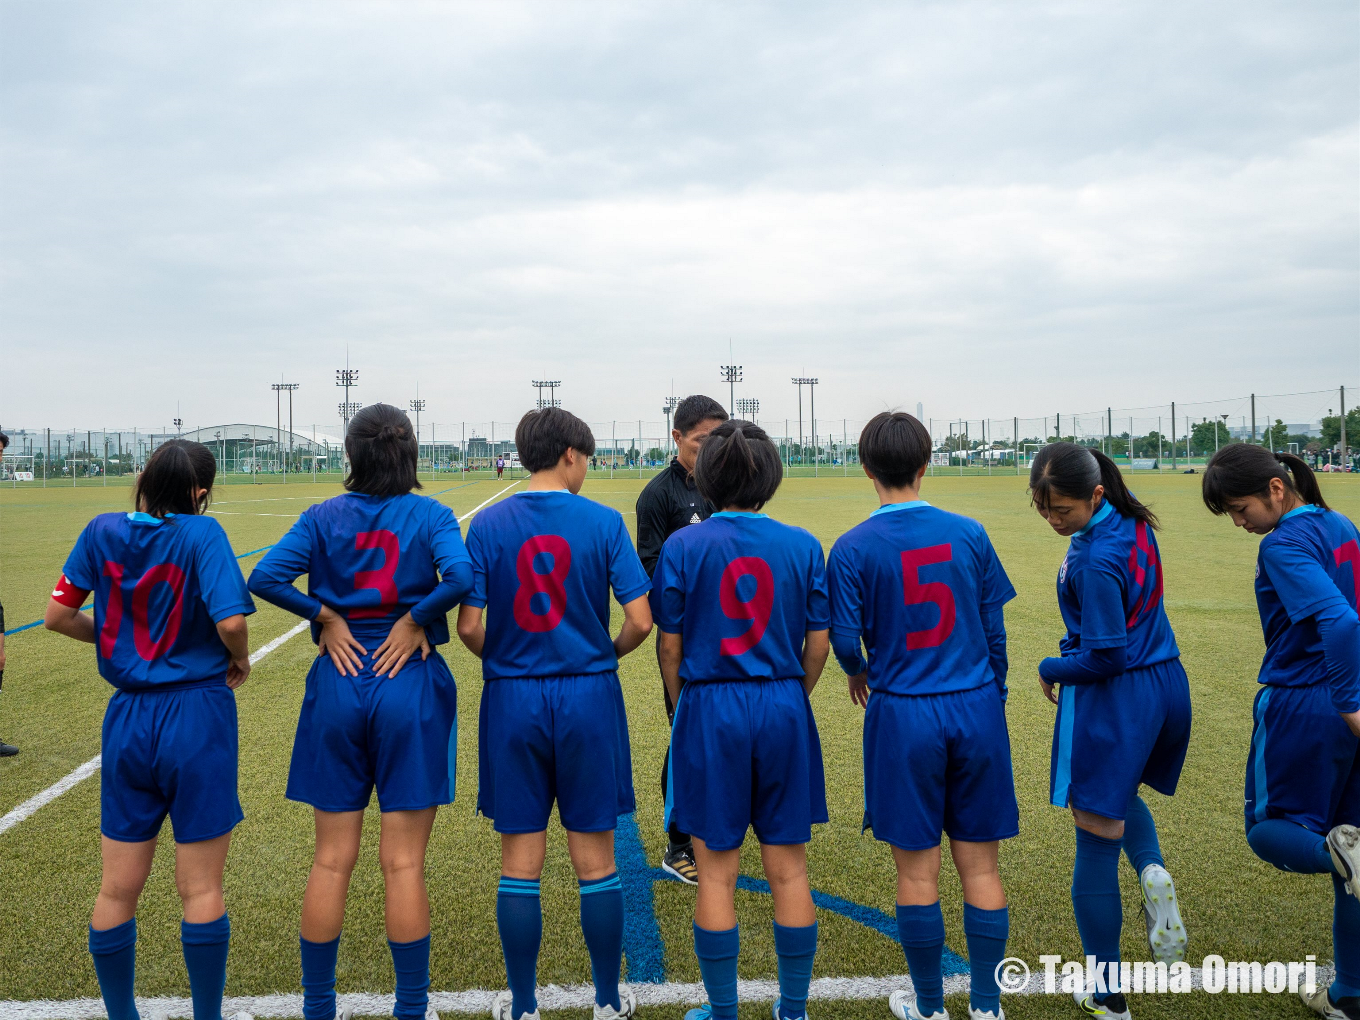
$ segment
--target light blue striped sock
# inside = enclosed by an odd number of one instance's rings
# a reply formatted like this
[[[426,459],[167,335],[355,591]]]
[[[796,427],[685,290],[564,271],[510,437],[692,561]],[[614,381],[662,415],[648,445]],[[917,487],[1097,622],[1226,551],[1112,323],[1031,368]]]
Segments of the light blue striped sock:
[[[607,876],[594,880],[579,880],[581,898],[580,916],[583,935],[591,958],[592,975],[596,991],[596,1004],[602,1007],[611,1006],[616,1010],[622,1009],[619,990],[624,924],[624,909],[622,885],[616,871]]]
[[[497,921],[505,961],[508,984],[513,997],[511,1016],[516,1019],[537,1009],[536,990],[536,965],[542,937],[542,917],[540,891],[540,881],[511,878],[503,875],[500,880],[497,901]]]

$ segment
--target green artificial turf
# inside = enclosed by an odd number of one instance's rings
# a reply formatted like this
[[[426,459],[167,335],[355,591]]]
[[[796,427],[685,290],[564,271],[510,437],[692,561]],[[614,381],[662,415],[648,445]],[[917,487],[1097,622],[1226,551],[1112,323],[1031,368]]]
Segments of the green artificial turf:
[[[1191,935],[1190,962],[1214,951],[1231,960],[1331,959],[1331,884],[1320,876],[1286,875],[1253,857],[1242,834],[1242,776],[1262,645],[1252,589],[1256,539],[1209,515],[1198,499],[1199,476],[1139,475],[1133,484],[1161,515],[1167,608],[1191,682],[1195,715],[1191,747],[1177,797],[1148,796]],[[1002,475],[928,478],[923,496],[938,506],[977,518],[987,527],[1019,595],[1006,609],[1011,669],[1009,711],[1022,834],[1002,848],[1002,871],[1011,902],[1011,954],[1036,964],[1042,953],[1081,954],[1069,898],[1074,839],[1069,815],[1046,804],[1053,709],[1039,691],[1034,666],[1054,650],[1061,631],[1053,580],[1066,546],[1027,505],[1022,478]],[[299,635],[261,662],[238,694],[241,740],[240,788],[247,819],[237,830],[225,878],[233,931],[229,995],[298,990],[297,916],[311,853],[311,809],[283,799],[293,732],[313,646]],[[0,836],[0,1000],[94,996],[98,990],[85,948],[86,924],[99,876],[98,781],[95,777]],[[504,976],[494,918],[500,849],[490,824],[474,814],[479,663],[455,641],[443,650],[460,685],[459,799],[438,816],[427,867],[434,916],[432,987],[442,990],[503,987]],[[111,689],[96,674],[93,650],[37,628],[8,638],[0,735],[22,746],[20,757],[0,761],[0,814],[98,754],[100,718]],[[861,712],[846,696],[844,676],[832,660],[812,698],[824,749],[831,823],[816,831],[808,852],[812,883],[821,891],[892,913],[894,869],[886,847],[861,833]],[[0,488],[0,593],[11,629],[40,617],[69,547],[92,514],[127,508],[127,487]],[[651,642],[620,664],[630,721],[640,831],[651,863],[657,865],[664,839],[659,779],[668,731]],[[384,940],[376,810],[370,809],[362,859],[352,886],[339,966],[340,991],[390,991],[393,978]],[[138,994],[187,995],[179,943],[171,845],[163,844],[139,912]],[[213,508],[239,553],[275,542],[306,505],[340,491],[334,482],[219,487]],[[578,898],[562,831],[554,821],[543,887],[545,927],[540,984],[588,982],[590,965],[577,923]],[[812,530],[827,547],[877,505],[866,479],[790,478],[768,509],[775,517]],[[824,911],[816,976],[891,975],[906,971],[896,943],[842,916]],[[1138,1017],[1305,1016],[1289,997],[1197,995],[1135,998]],[[690,936],[692,890],[659,882],[653,889],[670,981],[698,981]],[[740,892],[743,977],[775,976],[769,897]],[[468,484],[454,476],[425,486],[461,516],[505,487],[488,478]],[[638,479],[589,479],[584,494],[625,512],[630,529]],[[1130,868],[1124,868],[1125,958],[1146,958],[1138,896]],[[948,946],[965,955],[959,885],[946,856],[942,888]],[[1004,1001],[1012,1018],[1073,1016],[1071,1001],[1041,996]],[[253,649],[290,629],[295,618],[266,604],[251,619]],[[1323,488],[1336,510],[1360,516],[1360,482],[1324,475]],[[886,1017],[884,1002],[813,1003],[814,1016]],[[742,870],[761,876],[755,843],[748,839]],[[644,1019],[683,1016],[679,1006],[641,1010]],[[741,1017],[768,1017],[768,1005],[751,1004]],[[953,998],[950,1011],[966,1017],[964,1000]],[[241,560],[247,573],[260,555]]]

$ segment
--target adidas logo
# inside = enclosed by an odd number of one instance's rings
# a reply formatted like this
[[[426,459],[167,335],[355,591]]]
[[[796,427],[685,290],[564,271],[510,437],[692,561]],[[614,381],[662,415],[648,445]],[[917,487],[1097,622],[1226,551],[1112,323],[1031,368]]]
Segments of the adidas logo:
[[[692,516],[689,522],[691,524],[696,524],[701,523],[701,519],[697,512],[692,515]]]

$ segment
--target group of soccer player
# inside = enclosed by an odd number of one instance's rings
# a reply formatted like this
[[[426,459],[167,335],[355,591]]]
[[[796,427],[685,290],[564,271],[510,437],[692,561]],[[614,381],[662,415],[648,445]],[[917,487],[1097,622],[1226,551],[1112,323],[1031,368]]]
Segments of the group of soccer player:
[[[899,1020],[944,1020],[944,924],[938,889],[943,834],[962,881],[972,1020],[1003,1020],[995,971],[1005,954],[1010,918],[998,865],[1000,843],[1020,832],[1005,711],[1008,670],[1004,607],[1016,594],[982,525],[920,498],[933,445],[922,423],[906,413],[880,413],[862,431],[858,453],[881,506],[824,554],[816,537],[764,514],[784,475],[778,451],[760,427],[741,420],[707,421],[692,472],[707,511],[666,539],[649,579],[618,512],[579,495],[595,445],[588,425],[559,407],[527,413],[515,434],[528,485],[478,513],[466,542],[450,509],[416,493],[417,438],[403,411],[380,403],[361,410],[348,426],[346,492],[309,508],[244,582],[222,527],[205,515],[217,467],[207,447],[177,440],[158,447],[135,484],[133,512],[99,515],[82,532],[49,604],[47,627],[96,645],[99,671],[115,688],[102,729],[101,817],[103,873],[88,945],[110,1020],[134,1020],[135,910],[165,817],[173,823],[184,954],[197,1020],[220,1020],[230,933],[221,880],[232,831],[239,821],[235,690],[250,674],[246,624],[252,593],[309,621],[318,652],[307,676],[286,795],[315,809],[315,852],[299,923],[305,1018],[336,1018],[335,970],[349,884],[358,859],[364,810],[377,790],[387,935],[396,978],[395,1017],[416,1020],[429,1015],[430,914],[423,869],[435,811],[455,798],[457,685],[439,651],[456,605],[458,638],[482,661],[477,808],[502,837],[496,913],[509,987],[492,1005],[495,1020],[537,1020],[536,967],[542,933],[540,889],[550,811],[556,805],[580,888],[580,922],[591,960],[596,1020],[633,1016],[636,998],[620,980],[625,900],[613,857],[617,818],[635,810],[629,735],[617,664],[656,629],[659,666],[674,711],[666,792],[666,826],[692,838],[697,884],[693,944],[709,1000],[686,1020],[735,1019],[740,935],[734,903],[740,848],[753,828],[773,897],[779,991],[774,1020],[804,1019],[818,936],[805,852],[814,824],[828,821],[821,748],[810,696],[833,650],[864,716],[864,828],[891,847],[897,870],[897,925],[913,984],[887,1004]],[[1173,795],[1191,737],[1191,694],[1164,606],[1156,516],[1130,492],[1113,462],[1094,449],[1054,442],[1032,460],[1031,503],[1069,547],[1056,581],[1066,637],[1038,669],[1043,691],[1056,705],[1050,801],[1073,812],[1077,847],[1071,897],[1081,943],[1105,979],[1074,996],[1082,1013],[1117,1020],[1131,1015],[1120,981],[1120,852],[1137,871],[1153,959],[1183,960],[1188,937],[1141,785]],[[1356,611],[1360,532],[1325,504],[1313,475],[1300,459],[1238,444],[1216,453],[1202,478],[1206,506],[1261,536],[1255,585],[1266,641],[1246,782],[1247,839],[1258,856],[1285,870],[1331,874],[1335,888],[1335,982],[1308,1000],[1324,1017],[1360,1019],[1360,623]],[[623,625],[611,636],[611,593],[623,608]],[[93,591],[94,618],[79,611]]]

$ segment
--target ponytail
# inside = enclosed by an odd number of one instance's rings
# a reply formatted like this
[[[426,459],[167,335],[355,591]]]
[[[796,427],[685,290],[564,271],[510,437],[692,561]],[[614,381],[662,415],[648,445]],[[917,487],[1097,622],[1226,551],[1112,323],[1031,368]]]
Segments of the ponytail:
[[[215,457],[204,444],[174,438],[163,443],[154,450],[136,481],[133,491],[133,502],[136,509],[158,518],[174,514],[200,514],[206,510],[216,471]],[[201,497],[197,494],[200,489],[206,490]]]
[[[1030,474],[1031,503],[1041,509],[1046,508],[1053,494],[1060,494],[1074,499],[1091,500],[1097,484],[1104,488],[1104,498],[1120,514],[1156,529],[1159,525],[1156,515],[1130,493],[1117,465],[1104,453],[1072,443],[1061,442],[1045,445],[1033,458]]]
[[[1202,482],[1202,496],[1207,508],[1218,516],[1229,512],[1229,504],[1253,496],[1264,498],[1269,495],[1271,479],[1279,478],[1287,489],[1306,503],[1325,509],[1330,509],[1323,498],[1316,476],[1304,460],[1293,454],[1272,452],[1261,446],[1234,443],[1219,450],[1209,461]]]
[[[422,487],[417,477],[418,445],[414,430],[406,413],[391,405],[379,403],[362,408],[350,419],[344,443],[350,466],[343,484],[348,491],[377,496],[401,495]]]
[[[701,494],[720,510],[730,506],[759,510],[772,498],[782,480],[782,463],[777,449],[762,428],[748,421],[733,419],[725,422],[713,429],[700,448],[694,472],[695,483]]]

